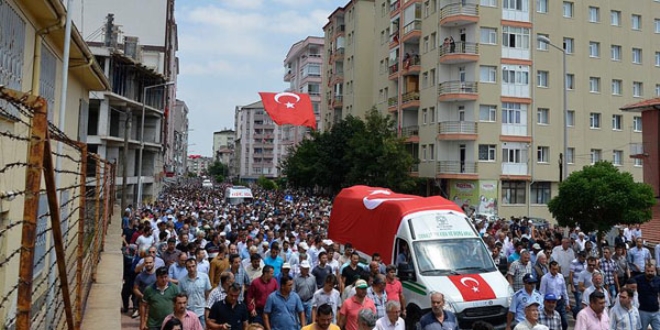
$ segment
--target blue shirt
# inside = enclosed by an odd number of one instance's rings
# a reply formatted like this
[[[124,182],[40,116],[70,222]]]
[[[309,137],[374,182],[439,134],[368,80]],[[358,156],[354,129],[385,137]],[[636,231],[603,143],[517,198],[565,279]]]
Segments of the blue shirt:
[[[274,276],[276,277],[280,274],[281,270],[281,268],[284,262],[282,258],[278,255],[276,258],[272,258],[269,253],[269,255],[265,258],[264,259],[264,264],[272,266],[274,269]]]
[[[170,279],[173,279],[179,281],[184,277],[187,276],[188,272],[185,266],[182,266],[182,267],[178,265],[178,262],[176,262],[170,266],[168,270],[168,275]]]
[[[420,320],[420,326],[422,330],[459,330],[458,323],[456,317],[453,313],[449,311],[443,310],[444,316],[444,322],[440,323],[435,316],[432,311],[424,315]]]
[[[206,274],[198,272],[197,276],[193,279],[190,279],[188,275],[179,280],[179,287],[180,291],[187,293],[188,297],[187,305],[187,309],[198,315],[204,315],[206,304],[206,293],[212,289],[209,278]]]
[[[268,296],[264,309],[264,313],[268,314],[270,323],[270,328],[273,330],[283,330],[300,329],[299,323],[298,314],[304,312],[302,302],[298,295],[294,292],[291,292],[288,297],[284,297],[279,291],[275,291]]]
[[[646,262],[651,260],[651,255],[648,249],[644,248],[638,249],[636,246],[628,250],[628,261],[631,267],[630,268],[631,271],[644,272],[644,267]]]
[[[554,294],[557,298],[561,297],[564,299],[564,303],[568,302],[569,298],[566,287],[566,284],[562,274],[560,273],[554,276],[550,273],[548,273],[541,278],[541,283],[539,291],[542,296],[544,296],[549,293]]]
[[[509,309],[509,313],[515,314],[514,315],[516,322],[521,322],[525,320],[525,313],[524,311],[525,307],[529,301],[535,301],[539,303],[539,305],[543,305],[543,298],[539,292],[534,289],[530,295],[524,288],[514,293]]]

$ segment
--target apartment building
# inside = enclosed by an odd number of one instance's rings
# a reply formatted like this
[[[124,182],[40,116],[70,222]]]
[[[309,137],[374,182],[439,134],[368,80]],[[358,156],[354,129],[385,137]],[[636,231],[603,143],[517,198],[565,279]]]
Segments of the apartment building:
[[[314,113],[316,118],[317,128],[321,131],[323,122],[320,119],[320,107],[322,87],[322,69],[324,58],[324,39],[321,37],[310,36],[292,45],[287,54],[284,61],[285,74],[284,75],[284,81],[290,84],[288,91],[292,91],[309,94],[312,104]],[[297,145],[304,137],[308,131],[307,127],[287,125],[283,125],[282,130],[282,143],[291,146]]]
[[[639,114],[622,112],[618,108],[660,92],[660,52],[655,48],[660,38],[660,2],[652,0],[633,2],[608,1],[492,0],[376,0],[373,4],[374,19],[373,40],[371,60],[373,76],[351,81],[353,90],[371,89],[371,100],[382,112],[391,114],[397,120],[397,130],[405,137],[411,151],[420,161],[419,166],[412,169],[414,175],[427,178],[446,196],[454,200],[468,212],[495,214],[505,217],[527,215],[551,219],[546,204],[558,191],[560,177],[599,160],[609,160],[642,181],[642,160],[634,157],[633,146],[641,141],[641,118]],[[339,23],[347,25],[347,10],[367,1],[352,1],[331,15],[326,26],[326,47],[336,49],[340,35],[328,33]],[[566,79],[568,109],[564,126],[563,81]],[[327,113],[335,114],[347,111],[344,103]],[[346,90],[348,79],[343,79],[333,90]],[[566,52],[567,75],[563,77],[562,52]],[[562,173],[560,161],[566,160],[568,173]],[[567,151],[564,156],[564,127],[567,133]],[[331,95],[325,95],[325,102],[333,102]]]
[[[99,0],[86,0],[84,5],[75,11],[73,20],[80,24],[85,39],[112,85],[111,91],[90,94],[89,131],[90,150],[118,164],[116,184],[124,186],[124,173],[126,173],[126,198],[122,200],[122,205],[150,200],[157,194],[165,178],[184,172],[187,150],[184,150],[183,139],[187,139],[187,110],[177,105],[176,94],[176,79],[178,72],[178,60],[175,53],[178,47],[176,24],[174,18],[174,1],[146,0],[140,3],[128,0],[110,2]],[[150,15],[145,16],[140,8],[150,8]],[[123,195],[123,189],[116,189],[119,195]],[[184,111],[186,118],[181,117],[182,113],[176,111]]]
[[[232,176],[238,176],[241,180],[250,181],[256,181],[260,176],[264,176],[268,178],[274,178],[279,176],[279,164],[286,154],[287,150],[286,145],[282,143],[282,128],[274,123],[265,111],[262,102],[258,101],[244,106],[237,106],[235,110],[235,129],[236,135],[235,139],[234,162],[233,169],[231,173]]]
[[[374,10],[374,0],[354,0],[348,2],[345,6],[337,9],[329,16],[327,24],[323,27],[326,58],[323,62],[322,84],[324,91],[324,96],[320,106],[320,111],[324,129],[330,129],[332,124],[339,121],[349,115],[361,117],[375,105],[372,93],[373,83],[373,64],[375,53],[373,48],[374,26],[376,16]]]
[[[187,155],[187,169],[188,173],[192,173],[199,177],[208,174],[207,169],[212,165],[214,161],[212,157],[207,157],[199,155]]]
[[[227,165],[231,172],[232,167],[233,169],[234,153],[234,147],[235,131],[230,129],[226,129],[213,133],[213,155],[215,161],[219,161],[223,164]]]

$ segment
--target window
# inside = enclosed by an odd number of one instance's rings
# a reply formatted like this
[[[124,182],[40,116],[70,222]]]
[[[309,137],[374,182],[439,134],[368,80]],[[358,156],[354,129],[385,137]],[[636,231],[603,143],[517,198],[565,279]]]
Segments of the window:
[[[641,116],[634,116],[633,119],[633,131],[636,132],[642,132],[642,120]]]
[[[431,69],[429,72],[430,80],[430,87],[432,87],[436,85],[436,71],[435,69]]]
[[[620,115],[613,115],[612,118],[612,129],[615,130],[619,131],[622,130],[622,116]]]
[[[642,159],[640,158],[634,158],[634,166],[639,167],[643,166]]]
[[[433,50],[436,48],[437,42],[437,35],[434,31],[430,36],[430,49]]]
[[[601,160],[602,160],[602,150],[600,149],[591,149],[590,151],[591,163],[592,165]]]
[[[660,66],[660,52],[655,52],[654,57],[655,61],[653,62],[655,62],[655,66]]]
[[[422,161],[426,161],[427,159],[427,147],[426,145],[422,145]]]
[[[515,66],[507,67],[503,68],[503,77],[502,81],[504,84],[527,85],[529,84],[529,72],[524,70],[528,67],[522,67],[522,70],[518,71]]]
[[[622,80],[614,79],[612,81],[612,94],[615,95],[621,95],[622,89]]]
[[[620,26],[621,24],[621,12],[612,10],[610,15],[611,25],[616,26]]]
[[[422,109],[422,124],[426,125],[427,123],[427,111],[428,113],[427,109]]]
[[[426,54],[429,50],[429,37],[427,36],[426,35],[423,39],[423,51],[422,49],[423,54]]]
[[[480,29],[480,43],[483,44],[493,44],[493,45],[497,44],[497,29],[494,28],[482,27]]]
[[[430,123],[434,123],[435,121],[435,116],[436,118],[435,111],[435,107],[430,107],[429,110]]]
[[[497,81],[496,75],[497,69],[497,67],[493,66],[480,66],[480,82],[496,83]]]
[[[549,44],[546,42],[539,40],[538,36],[539,37],[542,36],[547,38],[550,37],[546,34],[538,34],[537,37],[537,49],[547,51],[548,49]]]
[[[549,73],[548,71],[544,71],[539,70],[537,73],[538,87],[545,87],[545,88],[549,87]]]
[[[480,5],[488,7],[497,7],[497,0],[480,0]]]
[[[549,161],[549,147],[545,146],[539,146],[537,149],[537,162],[540,163],[548,163]]]
[[[654,33],[660,33],[660,19],[654,19]]]
[[[658,97],[660,96],[660,84],[656,84],[655,89],[655,96]]]
[[[599,93],[600,91],[600,78],[598,77],[590,77],[589,80],[589,91],[593,93]]]
[[[507,26],[503,26],[503,46],[512,48],[523,49],[529,49],[530,35],[530,29],[528,28]]]
[[[573,2],[564,1],[563,4],[563,17],[568,18],[572,18],[574,14],[573,12],[574,10],[574,6]]]
[[[597,42],[589,42],[589,56],[592,57],[599,57],[600,55],[600,44]]]
[[[422,75],[422,82],[421,87],[423,88],[427,88],[428,86],[428,72],[423,72]]]
[[[569,110],[567,111],[566,126],[570,127],[574,127],[575,125],[575,111],[573,110]]]
[[[549,123],[549,109],[545,108],[538,108],[537,113],[537,124],[544,125],[550,124]]]
[[[537,0],[536,3],[536,8],[538,13],[548,13],[548,0]]]
[[[643,83],[641,82],[633,82],[633,97],[642,97],[643,95]]]
[[[614,150],[613,152],[613,156],[612,163],[616,166],[620,166],[622,165],[623,151],[619,150]]]
[[[496,120],[496,116],[497,110],[495,105],[480,105],[480,107],[479,120],[483,122],[495,122]]]
[[[527,0],[503,0],[503,7],[504,9],[520,11],[527,11],[527,4],[528,4]]]
[[[503,204],[526,204],[526,181],[502,181],[502,194]]]
[[[0,17],[2,17],[2,23],[3,28],[2,35],[2,41],[0,41],[0,54],[2,54],[2,59],[0,62],[0,85],[20,91],[23,80],[24,54],[26,35],[26,23],[14,9],[4,1],[0,5]],[[12,115],[20,116],[17,108],[10,106],[8,102],[0,101],[0,106],[6,109]],[[43,217],[44,221],[47,225],[47,218]],[[49,235],[41,235],[44,239]],[[42,268],[44,263],[39,263]],[[43,229],[47,228],[44,225]]]
[[[434,159],[434,144],[430,144],[428,145],[429,151],[429,160],[433,161]]]
[[[590,5],[589,10],[589,22],[593,22],[596,23],[600,21],[600,15],[599,8],[597,7],[591,7]]]
[[[546,204],[550,202],[551,196],[551,182],[533,182],[530,187],[530,203],[535,204]]]
[[[601,117],[601,114],[599,113],[590,113],[590,128],[593,129],[599,129],[601,125],[600,121]]]
[[[485,161],[492,162],[496,161],[496,145],[479,145],[479,151],[478,153],[479,161]]]
[[[640,21],[642,20],[641,15],[639,15],[633,14],[632,17],[631,23],[633,31],[634,30],[640,30],[642,22]]]
[[[522,107],[520,103],[508,103],[506,102],[502,104],[502,124],[523,124],[521,117],[523,111]]]
[[[574,74],[567,74],[566,77],[566,89],[571,90],[575,89],[574,88]]]
[[[637,48],[633,48],[632,51],[632,62],[635,64],[641,64],[642,62],[642,49]]]
[[[569,54],[573,54],[574,50],[574,39],[572,38],[564,38],[563,41],[563,47],[566,53]]]
[[[567,149],[566,160],[567,164],[574,164],[574,160],[575,148],[569,148]]]
[[[611,59],[614,61],[620,61],[621,59],[621,46],[619,45],[612,45],[611,48]]]

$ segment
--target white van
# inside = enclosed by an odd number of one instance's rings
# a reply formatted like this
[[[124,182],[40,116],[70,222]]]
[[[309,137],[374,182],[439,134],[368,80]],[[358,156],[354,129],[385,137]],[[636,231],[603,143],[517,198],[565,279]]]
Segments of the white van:
[[[483,241],[470,221],[456,204],[438,196],[426,198],[395,193],[388,189],[363,186],[356,186],[342,190],[335,199],[328,229],[329,238],[341,244],[349,243],[369,262],[373,253],[380,253],[385,264],[396,264],[397,257],[408,262],[398,264],[398,276],[402,283],[406,300],[406,323],[408,329],[416,329],[422,315],[431,310],[429,294],[435,291],[443,293],[445,297],[445,307],[456,314],[460,329],[471,329],[472,323],[479,320],[488,322],[497,327],[503,327],[506,323],[506,317],[513,290],[507,281],[498,270]]]
[[[204,179],[202,183],[202,188],[212,188],[213,186],[213,185],[210,179]]]
[[[225,201],[233,205],[242,203],[246,201],[250,201],[253,199],[253,195],[251,189],[247,187],[243,186],[232,186],[226,188],[224,196]]]

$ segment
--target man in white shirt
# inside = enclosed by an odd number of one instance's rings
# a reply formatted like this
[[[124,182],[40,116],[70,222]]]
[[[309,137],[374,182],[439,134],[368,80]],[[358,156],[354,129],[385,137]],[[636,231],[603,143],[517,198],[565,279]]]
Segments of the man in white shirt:
[[[399,316],[401,312],[401,307],[398,301],[391,300],[386,303],[386,316],[382,317],[376,321],[376,325],[375,329],[380,330],[405,330],[405,323],[403,319]]]

